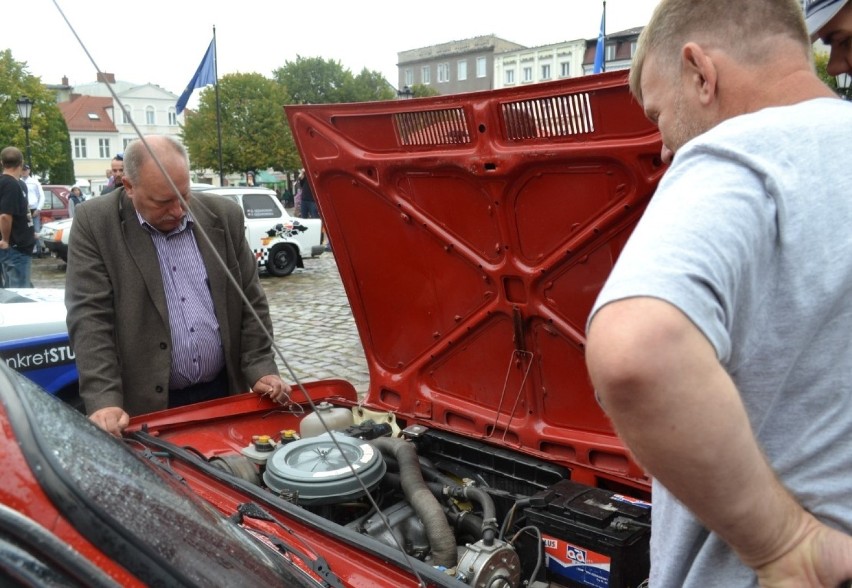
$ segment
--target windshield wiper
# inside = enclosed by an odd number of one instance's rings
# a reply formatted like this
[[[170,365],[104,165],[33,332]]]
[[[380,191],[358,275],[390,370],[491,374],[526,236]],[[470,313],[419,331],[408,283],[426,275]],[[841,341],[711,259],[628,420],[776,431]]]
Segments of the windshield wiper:
[[[255,528],[247,529],[251,534],[258,534],[284,553],[297,557],[322,579],[324,584],[332,588],[345,588],[340,579],[332,572],[328,563],[322,556],[311,549],[313,557],[311,557],[275,536],[262,532]],[[293,532],[254,502],[238,504],[237,510],[229,519],[236,524],[243,525],[245,517],[272,523],[280,527],[294,537]]]

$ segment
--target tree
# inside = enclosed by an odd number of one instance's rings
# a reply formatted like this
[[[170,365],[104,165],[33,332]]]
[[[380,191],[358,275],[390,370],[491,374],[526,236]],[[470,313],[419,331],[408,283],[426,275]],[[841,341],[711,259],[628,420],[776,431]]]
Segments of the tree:
[[[362,102],[391,99],[396,97],[395,92],[381,73],[364,68],[356,77],[337,61],[324,59],[319,57],[309,58],[298,56],[295,62],[288,62],[273,72],[274,79],[282,85],[294,104],[321,104],[347,102]]]
[[[434,87],[427,85],[420,84],[416,84],[410,87],[412,94],[415,98],[436,96],[440,94]]]
[[[337,61],[324,59],[319,57],[309,58],[298,56],[295,62],[286,61],[283,67],[279,68],[273,72],[273,77],[284,89],[294,104],[315,104],[345,102],[346,86],[352,87],[352,74]]]
[[[364,68],[358,75],[354,77],[345,95],[346,102],[363,102],[394,99],[397,95],[395,91],[380,72],[372,71]]]
[[[31,75],[27,70],[26,63],[15,61],[10,49],[0,51],[0,148],[13,144],[25,152],[26,137],[18,116],[16,102],[19,97],[26,96],[34,101],[31,120],[30,139],[33,172],[42,177],[48,177],[51,183],[70,184],[74,182],[73,162],[71,157],[70,138],[67,126],[51,92],[42,84],[39,78]]]
[[[228,74],[219,80],[219,89],[221,109],[223,172],[230,173],[269,168],[297,169],[301,164],[282,108],[290,100],[280,85],[258,73]],[[188,112],[182,133],[183,142],[187,147],[193,168],[218,170],[218,143],[216,123],[216,100],[215,87],[207,87],[200,94],[200,104],[197,112]]]

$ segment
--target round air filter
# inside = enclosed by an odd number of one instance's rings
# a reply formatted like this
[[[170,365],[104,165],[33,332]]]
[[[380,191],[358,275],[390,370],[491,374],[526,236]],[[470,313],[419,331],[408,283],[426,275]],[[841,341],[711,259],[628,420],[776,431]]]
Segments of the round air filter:
[[[380,482],[386,471],[386,466],[380,453],[365,441],[337,433],[331,439],[332,433],[322,435],[289,443],[276,449],[267,462],[263,480],[269,488],[277,492],[298,492],[298,504],[325,504],[342,502],[360,497],[365,493],[362,486],[351,470],[357,472],[368,491]],[[340,445],[339,450],[334,440]]]

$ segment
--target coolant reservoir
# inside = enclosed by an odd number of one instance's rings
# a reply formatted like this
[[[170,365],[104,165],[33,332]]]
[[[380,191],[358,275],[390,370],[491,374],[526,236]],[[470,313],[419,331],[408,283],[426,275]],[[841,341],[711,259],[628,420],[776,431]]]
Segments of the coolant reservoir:
[[[326,427],[330,430],[341,430],[353,425],[354,421],[352,411],[344,407],[335,407],[327,402],[323,401],[316,405],[316,411],[305,416],[300,423],[300,434],[303,439],[326,433]],[[323,417],[321,422],[319,416]]]

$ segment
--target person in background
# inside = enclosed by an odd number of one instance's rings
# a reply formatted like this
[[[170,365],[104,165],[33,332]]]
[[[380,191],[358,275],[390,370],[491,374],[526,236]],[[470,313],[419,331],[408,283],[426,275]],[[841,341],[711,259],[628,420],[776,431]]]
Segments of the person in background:
[[[285,186],[283,193],[281,195],[281,199],[283,204],[285,208],[290,209],[294,207],[294,199],[293,194],[289,186]]]
[[[661,0],[641,34],[630,72],[630,88],[649,119],[658,125],[663,143],[662,160],[672,162],[591,309],[585,355],[596,393],[622,439],[653,478],[650,586],[688,588],[715,586],[836,587],[852,577],[852,359],[848,337],[852,329],[852,233],[847,229],[852,210],[852,155],[844,129],[852,128],[852,104],[839,99],[814,72],[809,38],[799,0]]]
[[[101,193],[102,195],[107,194],[123,186],[124,166],[124,153],[117,153],[111,161],[111,169],[112,173],[111,180],[112,184],[108,184],[106,188]]]
[[[27,185],[20,179],[23,172],[23,156],[20,150],[13,146],[9,146],[0,151],[0,162],[2,169],[0,176],[0,264],[2,264],[4,287],[15,288],[31,288],[31,257],[36,240],[27,194]]]
[[[38,257],[42,257],[43,246],[42,241],[38,237],[42,225],[41,218],[41,211],[44,205],[45,197],[43,189],[39,181],[31,175],[31,170],[29,164],[24,164],[21,178],[27,186],[27,193],[30,212],[33,222],[34,231],[37,239],[34,254]]]
[[[319,218],[318,208],[314,197],[310,183],[303,169],[299,174],[299,183],[301,194],[301,217],[306,219],[311,218]]]
[[[301,209],[302,197],[301,179],[304,173],[304,169],[300,173],[300,175],[295,184],[294,205],[293,217],[301,217],[302,215]]]
[[[76,186],[71,188],[68,200],[69,206],[69,217],[72,218],[74,217],[76,207],[83,202],[83,198],[82,193],[80,188]]]
[[[845,73],[852,74],[852,0],[807,0],[805,8],[806,20],[812,40],[821,39],[825,45],[830,46],[830,57],[827,66],[827,74],[835,76]]]
[[[267,300],[259,280],[256,259],[245,237],[243,212],[234,201],[190,191],[189,161],[184,147],[170,136],[151,136],[145,139],[169,177],[164,177],[141,139],[127,145],[122,186],[77,208],[69,244],[66,286],[67,325],[79,373],[80,392],[91,420],[110,433],[120,435],[132,416],[253,390],[283,402],[291,389],[279,376],[270,340],[228,279],[229,270],[270,334],[272,329]],[[186,210],[171,185],[170,178],[188,205]],[[203,228],[211,243],[195,234]]]
[[[100,193],[102,194],[106,191],[110,190],[114,185],[114,179],[112,170],[111,168],[106,170],[106,176],[107,180],[105,185],[101,187]]]

